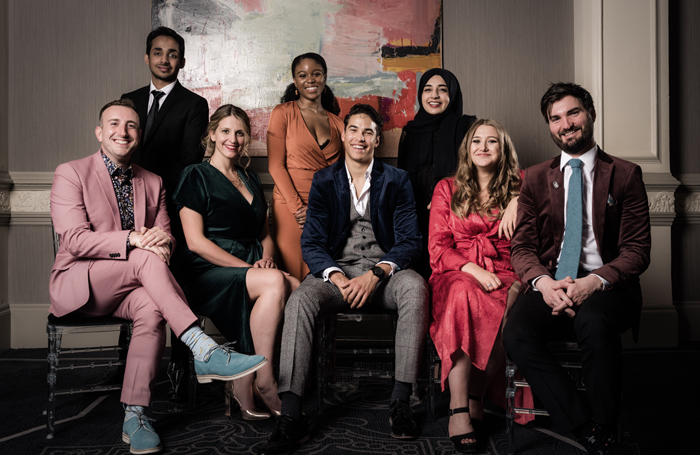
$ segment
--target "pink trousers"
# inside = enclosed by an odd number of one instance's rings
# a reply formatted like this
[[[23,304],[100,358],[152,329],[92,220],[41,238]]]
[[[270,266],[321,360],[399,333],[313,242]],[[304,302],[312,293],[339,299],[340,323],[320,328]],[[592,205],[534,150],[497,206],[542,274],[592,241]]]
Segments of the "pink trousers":
[[[149,406],[158,366],[162,356],[166,338],[165,323],[167,322],[178,337],[198,320],[190,309],[183,292],[170,272],[167,265],[153,253],[140,249],[132,249],[126,261],[106,260],[94,260],[89,268],[90,300],[75,313],[87,316],[101,316],[110,315],[133,321],[133,333],[128,353],[121,400],[125,404],[132,405]]]

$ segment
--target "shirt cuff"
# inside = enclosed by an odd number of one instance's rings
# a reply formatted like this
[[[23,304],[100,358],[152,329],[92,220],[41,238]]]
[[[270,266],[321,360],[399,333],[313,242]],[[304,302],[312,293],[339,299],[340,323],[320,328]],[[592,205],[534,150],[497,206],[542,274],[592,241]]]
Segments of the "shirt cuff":
[[[392,276],[396,271],[398,267],[398,265],[392,262],[388,261],[381,261],[377,264],[386,264],[390,265],[391,269],[391,271],[388,276]]]
[[[611,284],[605,279],[599,275],[598,275],[594,273],[589,274],[595,276],[598,278],[599,278],[603,285],[602,289],[601,290],[603,291],[609,287],[610,287]]]
[[[539,292],[539,291],[536,287],[536,282],[541,278],[546,276],[548,275],[540,275],[532,280],[531,285],[533,291]]]
[[[133,247],[130,243],[130,234],[135,231],[135,229],[131,229],[128,234],[126,238],[126,250],[127,258],[129,253]]]
[[[345,275],[343,271],[339,268],[337,267],[329,267],[323,271],[323,278],[325,282],[331,281],[330,280],[330,274],[336,271],[337,271]]]

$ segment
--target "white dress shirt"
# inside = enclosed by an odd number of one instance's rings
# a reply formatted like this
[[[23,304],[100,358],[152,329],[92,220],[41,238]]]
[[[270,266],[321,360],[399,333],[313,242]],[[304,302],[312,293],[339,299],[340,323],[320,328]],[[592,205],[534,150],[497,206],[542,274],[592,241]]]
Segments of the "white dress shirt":
[[[578,157],[582,162],[581,166],[583,191],[582,190],[583,204],[582,249],[580,261],[580,265],[584,270],[589,271],[595,270],[603,266],[603,261],[598,251],[593,228],[593,185],[595,170],[595,165],[598,148],[595,144],[591,149]],[[572,168],[568,164],[573,157],[562,150],[561,155],[560,170],[564,171],[564,190],[565,194],[564,203],[564,207],[567,208],[569,182],[572,172]],[[603,289],[611,284],[608,281],[598,275],[594,274],[603,282]],[[557,266],[561,255],[563,245],[563,239],[557,261]],[[540,277],[533,279],[533,289],[535,284]],[[564,210],[564,220],[566,224],[566,210]]]
[[[160,97],[159,102],[158,108],[160,109],[162,107],[165,100],[169,94],[173,89],[177,81],[171,83],[161,89],[156,89],[156,88],[151,80],[149,91],[149,100],[148,104],[147,113],[151,111],[150,110],[154,99],[153,93],[152,95],[153,90],[157,90],[162,91],[164,95]]]
[[[364,216],[369,202],[371,181],[371,175],[373,168],[374,160],[373,158],[364,174],[365,182],[359,196],[358,195],[351,174],[347,167],[347,163],[345,163],[345,167],[351,194],[353,204],[357,212],[360,216]],[[329,277],[332,272],[337,271],[345,274],[339,267],[329,267],[323,271],[323,278],[325,281],[329,281]],[[385,263],[391,265],[391,271],[388,276],[392,276],[398,267],[397,264],[387,261],[381,261],[377,264]]]

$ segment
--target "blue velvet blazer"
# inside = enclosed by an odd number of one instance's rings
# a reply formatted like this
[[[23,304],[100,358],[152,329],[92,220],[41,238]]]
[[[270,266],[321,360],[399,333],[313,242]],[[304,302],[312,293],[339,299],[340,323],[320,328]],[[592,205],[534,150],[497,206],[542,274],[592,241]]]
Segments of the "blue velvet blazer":
[[[309,195],[306,220],[301,238],[301,243],[303,258],[314,276],[321,278],[324,270],[330,267],[340,267],[336,261],[342,253],[343,248],[350,233],[350,209],[351,199],[350,188],[345,167],[345,161],[341,159],[329,167],[315,173]],[[414,196],[407,172],[398,169],[375,159],[372,171],[369,206],[373,231],[379,246],[386,253],[380,260],[395,263],[401,269],[409,268],[419,256],[422,248],[420,232],[418,228]]]

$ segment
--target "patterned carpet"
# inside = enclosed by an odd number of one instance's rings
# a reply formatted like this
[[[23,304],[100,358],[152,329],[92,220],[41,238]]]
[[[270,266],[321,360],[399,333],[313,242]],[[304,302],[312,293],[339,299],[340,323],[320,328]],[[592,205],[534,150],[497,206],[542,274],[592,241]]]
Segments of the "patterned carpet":
[[[58,398],[56,434],[54,440],[46,440],[44,408],[46,393],[45,350],[10,350],[0,355],[0,454],[112,455],[129,453],[128,445],[121,442],[121,421],[123,415],[118,392],[63,396]],[[389,437],[388,404],[391,387],[390,380],[373,379],[332,386],[326,395],[323,416],[316,416],[316,404],[309,390],[304,409],[312,429],[312,439],[295,452],[299,454],[380,454],[435,455],[456,453],[447,437],[447,415],[448,397],[444,394],[437,407],[436,422],[428,422],[424,402],[415,400],[412,406],[422,424],[422,436],[414,441],[399,441]],[[625,413],[622,420],[623,440],[636,442],[627,444],[630,453],[697,453],[692,437],[699,420],[689,400],[697,404],[697,393],[685,395],[700,373],[700,353],[676,351],[642,354],[633,351],[626,354],[626,382]],[[270,433],[274,425],[272,421],[246,422],[236,410],[231,418],[225,417],[223,411],[223,385],[216,383],[198,386],[196,410],[174,413],[166,398],[168,387],[164,360],[152,408],[156,431],[162,436],[165,454],[254,454]],[[549,426],[547,420],[537,420],[537,426],[517,427],[515,435],[518,455],[583,455],[570,441],[545,429]],[[489,431],[487,454],[505,454],[504,418],[490,412],[485,418]],[[65,383],[99,377],[99,372],[83,371],[60,372],[59,381]],[[661,400],[663,394],[669,399],[650,409],[650,400]],[[669,374],[669,368],[675,368],[679,375]],[[653,409],[658,417],[651,421]],[[685,402],[672,401],[684,397]]]

